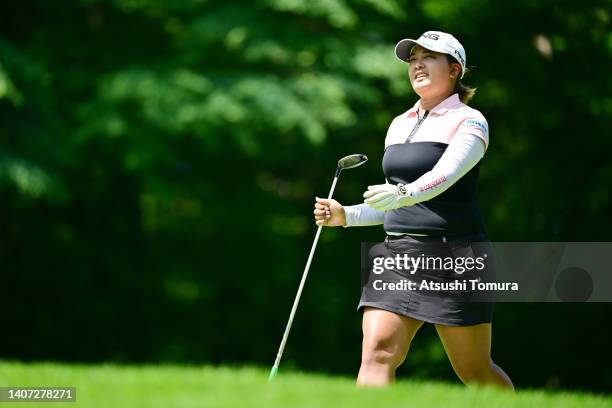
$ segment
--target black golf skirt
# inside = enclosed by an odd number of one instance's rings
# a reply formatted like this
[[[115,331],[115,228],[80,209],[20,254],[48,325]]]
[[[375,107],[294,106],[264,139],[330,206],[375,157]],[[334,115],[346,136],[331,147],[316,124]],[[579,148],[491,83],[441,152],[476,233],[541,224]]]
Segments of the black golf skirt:
[[[369,249],[367,262],[362,265],[362,289],[358,310],[362,312],[365,306],[385,310],[426,322],[451,326],[466,326],[492,322],[493,302],[482,300],[473,289],[475,282],[493,281],[495,275],[494,258],[487,235],[482,233],[450,237],[446,236],[387,236],[384,242],[375,245]],[[374,259],[393,259],[384,266],[384,261],[375,261]],[[420,263],[414,262],[420,257]]]

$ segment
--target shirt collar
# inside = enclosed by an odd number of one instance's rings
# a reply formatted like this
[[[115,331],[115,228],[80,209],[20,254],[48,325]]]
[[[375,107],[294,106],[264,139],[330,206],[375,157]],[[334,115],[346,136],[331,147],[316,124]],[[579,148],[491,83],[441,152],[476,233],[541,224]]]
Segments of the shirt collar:
[[[441,102],[430,111],[430,114],[435,113],[433,114],[442,115],[452,108],[462,103],[459,98],[458,93],[454,93],[446,99]],[[420,106],[420,100],[415,103],[415,104],[412,108],[407,111],[407,116],[416,115],[417,110]]]

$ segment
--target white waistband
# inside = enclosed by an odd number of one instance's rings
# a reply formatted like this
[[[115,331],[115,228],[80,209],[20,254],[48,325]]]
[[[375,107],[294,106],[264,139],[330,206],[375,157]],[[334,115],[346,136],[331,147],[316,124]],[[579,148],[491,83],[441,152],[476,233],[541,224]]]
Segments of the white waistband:
[[[394,236],[400,236],[404,235],[415,236],[428,236],[428,234],[409,233],[394,232],[386,231],[386,234]]]

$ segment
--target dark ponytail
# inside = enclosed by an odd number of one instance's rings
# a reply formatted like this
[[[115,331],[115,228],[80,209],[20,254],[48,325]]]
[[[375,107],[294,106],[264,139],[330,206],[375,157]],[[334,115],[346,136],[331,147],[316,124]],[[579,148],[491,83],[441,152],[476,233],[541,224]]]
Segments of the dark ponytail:
[[[461,102],[467,105],[472,98],[475,94],[477,89],[466,85],[462,83],[460,79],[457,79],[455,83],[454,93],[458,93],[459,98]],[[459,64],[454,58],[447,54],[447,58],[450,64]],[[466,66],[465,73],[466,74],[470,71]]]

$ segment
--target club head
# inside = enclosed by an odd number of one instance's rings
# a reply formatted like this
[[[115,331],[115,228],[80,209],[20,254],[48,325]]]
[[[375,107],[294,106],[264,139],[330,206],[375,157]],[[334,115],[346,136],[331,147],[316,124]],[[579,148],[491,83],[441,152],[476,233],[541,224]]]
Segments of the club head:
[[[338,171],[354,168],[366,163],[368,159],[366,155],[362,154],[354,154],[341,158],[338,162]]]

